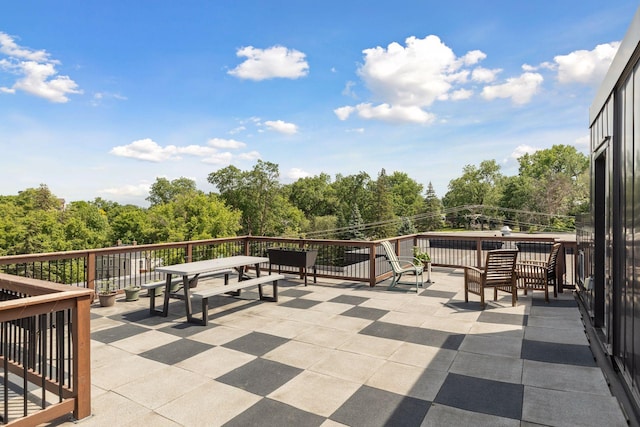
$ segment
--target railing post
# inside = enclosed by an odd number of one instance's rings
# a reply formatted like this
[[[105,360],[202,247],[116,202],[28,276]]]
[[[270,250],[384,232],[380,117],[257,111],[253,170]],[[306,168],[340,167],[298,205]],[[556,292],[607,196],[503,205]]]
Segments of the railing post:
[[[86,274],[87,288],[91,289],[95,291],[95,287],[96,265],[96,256],[95,252],[89,252],[87,255],[87,269]]]
[[[370,287],[375,287],[377,278],[376,275],[376,246],[375,242],[370,244],[369,254],[370,258],[369,279],[369,283]]]
[[[481,238],[477,238],[476,242],[477,262],[477,266],[478,268],[482,268],[482,261],[483,263],[482,254],[482,240]]]
[[[73,389],[75,393],[75,400],[74,415],[75,419],[82,419],[91,415],[91,358],[90,351],[91,347],[90,342],[90,306],[92,298],[89,296],[85,296],[76,299],[76,306],[73,312],[72,336],[74,337],[73,344]]]
[[[186,257],[185,262],[191,262],[193,259],[193,244],[189,243],[188,243],[186,247]]]

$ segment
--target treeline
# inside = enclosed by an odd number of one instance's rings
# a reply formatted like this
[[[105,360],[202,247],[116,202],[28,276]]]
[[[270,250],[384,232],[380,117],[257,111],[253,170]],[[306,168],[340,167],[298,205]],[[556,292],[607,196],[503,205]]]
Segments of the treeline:
[[[111,246],[117,242],[142,244],[193,240],[242,235],[280,236],[347,239],[372,239],[440,229],[445,226],[466,227],[483,220],[521,224],[523,228],[530,227],[532,212],[544,213],[547,223],[571,227],[571,216],[588,208],[588,158],[569,146],[558,145],[520,158],[519,175],[508,177],[502,175],[496,161],[482,161],[479,166],[465,165],[462,176],[451,181],[444,197],[439,200],[430,182],[425,187],[401,171],[388,174],[383,168],[375,179],[363,172],[346,176],[338,174],[334,179],[325,174],[300,179],[289,185],[280,185],[278,164],[259,160],[251,170],[243,171],[232,165],[209,174],[208,181],[216,190],[208,193],[198,189],[194,181],[186,178],[171,180],[157,178],[147,198],[149,208],[120,204],[99,198],[92,201],[74,201],[66,205],[44,185],[27,189],[14,196],[0,196],[0,255],[64,251]],[[454,210],[449,208],[465,205],[492,206],[505,209],[493,211],[485,209],[481,215],[472,209]]]

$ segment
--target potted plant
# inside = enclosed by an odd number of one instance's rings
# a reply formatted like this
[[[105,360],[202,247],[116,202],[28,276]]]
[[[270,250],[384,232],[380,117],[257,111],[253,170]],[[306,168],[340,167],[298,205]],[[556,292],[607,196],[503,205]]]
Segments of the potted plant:
[[[115,281],[111,279],[106,279],[108,280],[102,282],[99,288],[98,293],[99,301],[101,306],[105,307],[109,307],[114,305],[117,292],[115,286]]]
[[[139,293],[141,289],[141,286],[136,284],[132,284],[130,285],[124,289],[125,291],[125,301],[129,302],[132,301],[137,301],[139,298]]]
[[[431,259],[429,253],[425,251],[423,251],[420,247],[416,246],[414,246],[413,251],[413,256],[418,260],[426,267],[431,263]]]

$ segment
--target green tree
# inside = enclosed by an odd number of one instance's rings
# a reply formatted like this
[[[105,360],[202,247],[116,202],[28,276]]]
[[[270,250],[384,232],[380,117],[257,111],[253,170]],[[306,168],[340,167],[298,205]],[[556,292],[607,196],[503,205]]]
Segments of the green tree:
[[[125,244],[131,244],[135,241],[141,244],[156,243],[151,240],[150,220],[148,212],[146,210],[134,205],[125,205],[110,208],[108,214],[111,229],[110,240],[112,244],[119,241]]]
[[[396,235],[397,230],[397,226],[393,203],[393,197],[390,191],[390,184],[385,169],[382,169],[378,176],[378,179],[370,184],[371,197],[370,198],[371,202],[368,206],[367,223],[372,223],[373,225],[369,234],[373,238],[386,238]]]
[[[151,185],[149,196],[145,199],[153,206],[160,204],[167,203],[175,199],[179,195],[190,194],[198,192],[195,181],[187,178],[181,177],[170,181],[166,178],[158,177],[152,186]]]
[[[429,182],[423,202],[423,205],[420,214],[420,219],[418,222],[419,231],[432,231],[437,230],[443,227],[442,215],[443,211],[442,203],[436,194],[431,182]]]
[[[366,211],[369,205],[371,196],[370,187],[371,178],[366,172],[359,172],[358,174],[346,176],[338,174],[332,184],[333,189],[338,201],[338,205],[336,215],[338,219],[339,227],[347,226],[353,213],[354,205],[358,207],[358,213]]]
[[[301,178],[291,184],[287,185],[286,188],[290,202],[304,213],[307,218],[319,216],[331,215],[335,213],[338,203],[334,188],[331,185],[331,180],[328,174],[322,173],[318,176]]]
[[[423,193],[423,185],[410,178],[406,173],[397,171],[388,176],[387,181],[389,185],[389,190],[392,195],[394,212],[397,217],[411,217],[417,215],[421,210],[423,202],[422,191]]]
[[[83,201],[76,201],[70,203],[62,215],[64,224],[64,239],[68,248],[72,250],[79,250],[83,249],[104,247],[109,245],[110,225],[105,212],[92,203]]]
[[[242,221],[243,231],[248,234],[266,236],[276,234],[272,224],[278,223],[276,209],[276,203],[279,199],[281,188],[278,180],[279,176],[278,165],[259,160],[252,170],[243,172],[234,166],[229,166],[209,174],[208,182],[217,187],[223,200],[230,206],[242,212]]]

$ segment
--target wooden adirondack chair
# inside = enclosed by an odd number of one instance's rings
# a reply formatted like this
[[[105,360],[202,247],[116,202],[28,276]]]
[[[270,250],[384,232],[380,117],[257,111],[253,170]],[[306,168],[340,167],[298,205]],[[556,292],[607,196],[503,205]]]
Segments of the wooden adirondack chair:
[[[561,243],[555,243],[552,248],[547,261],[528,260],[519,262],[516,267],[518,282],[517,284],[518,288],[523,289],[526,296],[528,290],[543,290],[545,293],[545,301],[549,303],[549,292],[548,287],[553,285],[554,297],[557,297],[557,274],[556,270],[558,257],[561,247]]]
[[[402,257],[397,255],[390,241],[383,241],[381,244],[385,251],[388,262],[389,261],[393,274],[392,282],[388,288],[389,289],[395,288],[399,283],[400,279],[404,273],[415,273],[415,278],[416,292],[419,292],[419,288],[424,286],[424,280],[423,275],[424,267],[421,261],[414,257]]]
[[[485,308],[485,299],[484,292],[485,288],[494,288],[494,300],[497,300],[497,294],[498,290],[512,294],[512,305],[515,306],[517,297],[515,266],[518,252],[517,250],[501,249],[499,250],[488,250],[484,269],[469,266],[465,268],[465,302],[468,302],[468,293],[479,294],[481,307]]]

